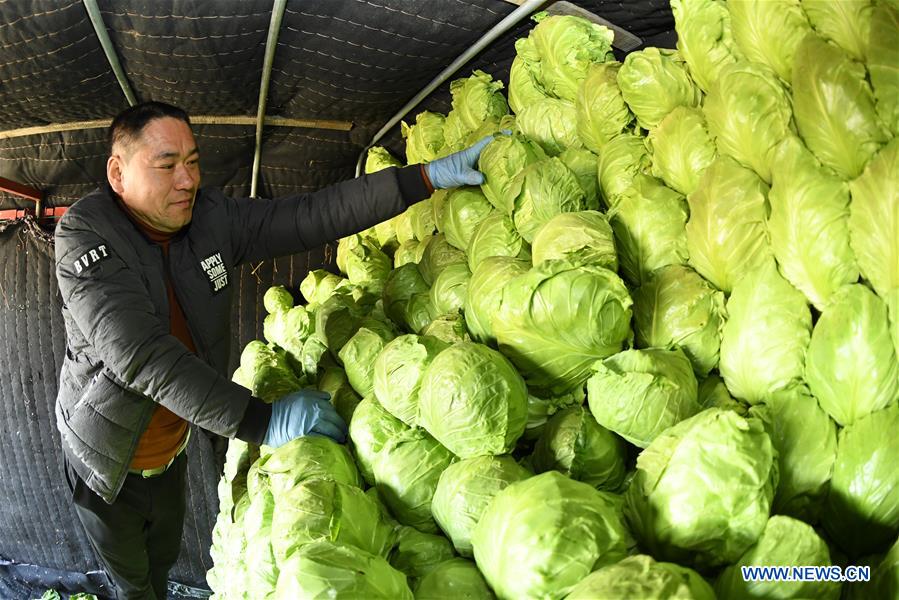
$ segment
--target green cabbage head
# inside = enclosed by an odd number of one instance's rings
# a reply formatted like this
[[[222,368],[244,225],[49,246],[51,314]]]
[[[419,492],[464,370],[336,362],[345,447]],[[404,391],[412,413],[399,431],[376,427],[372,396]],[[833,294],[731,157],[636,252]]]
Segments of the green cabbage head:
[[[890,335],[886,304],[863,284],[853,284],[844,287],[835,293],[831,301],[814,326],[807,352],[805,378],[813,395],[818,399],[822,407],[840,425],[847,426],[866,415],[899,401],[899,365]]]
[[[263,299],[263,304],[266,311],[271,314],[290,310],[294,305],[293,296],[288,292],[284,286],[278,285],[269,288],[265,293]]]
[[[320,479],[337,482],[349,486],[360,487],[362,483],[355,465],[346,447],[336,443],[328,438],[316,436],[304,436],[290,441],[258,459],[254,465],[259,476],[266,479],[273,495],[277,499],[288,490],[303,481]]]
[[[855,256],[850,246],[849,215],[849,186],[820,164],[794,135],[786,139],[778,146],[775,156],[771,189],[768,196],[771,209],[767,224],[770,235],[772,249],[785,277],[810,300],[819,311],[824,309],[833,293],[843,285],[855,282],[859,274]],[[879,257],[884,247],[878,247]]]
[[[571,170],[584,193],[586,198],[585,205],[586,209],[595,210],[599,208],[599,186],[597,174],[597,166],[598,156],[584,147],[568,148],[557,157]]]
[[[335,356],[343,346],[352,336],[358,327],[359,315],[359,308],[350,294],[341,293],[332,295],[315,309],[315,334]]]
[[[636,537],[653,556],[702,568],[733,563],[758,540],[766,526],[777,480],[777,468],[775,451],[761,421],[754,418],[743,418],[734,411],[710,408],[664,431],[638,457],[636,474],[625,495],[627,518]]]
[[[376,243],[364,238],[360,238],[360,243],[350,246],[345,257],[345,268],[348,280],[353,284],[365,288],[375,294],[380,295],[392,266],[390,257],[381,250]]]
[[[722,68],[743,58],[732,36],[730,15],[726,3],[721,0],[671,0],[670,4],[675,22],[675,29],[678,35],[677,49],[686,62],[693,79],[704,92],[708,93]]]
[[[416,240],[412,227],[411,213],[408,209],[394,218],[394,229],[397,240],[401,246],[407,242]],[[341,250],[339,246],[337,250]],[[339,262],[337,266],[341,266]]]
[[[409,300],[406,306],[406,329],[410,332],[415,333],[419,333],[439,316],[431,300],[430,292],[413,295]]]
[[[354,546],[372,554],[386,557],[396,538],[395,528],[384,519],[381,507],[359,488],[323,479],[314,479],[299,483],[281,494],[276,500],[272,520],[272,545],[275,557],[279,564],[286,560],[289,555],[308,543],[323,540]]]
[[[494,211],[493,207],[479,188],[466,186],[451,190],[446,198],[439,229],[444,233],[449,244],[463,251],[467,248],[474,231],[479,223]]]
[[[425,370],[430,363],[448,345],[431,336],[418,336],[414,334],[406,334],[398,337],[386,344],[374,362],[374,394],[382,406],[394,416],[410,426],[418,425],[418,398],[421,381]]]
[[[604,146],[600,153],[598,163],[598,175],[601,193],[606,206],[610,208],[616,204],[620,195],[630,187],[638,174],[649,173],[651,160],[642,137],[630,134],[622,134],[613,139]]]
[[[494,496],[511,484],[532,477],[531,472],[522,467],[509,455],[503,456],[485,456],[465,459],[453,464],[442,473],[432,503],[432,511],[439,526],[452,541],[457,552],[462,556],[473,557],[471,537],[474,528]]]
[[[326,300],[333,292],[337,287],[346,282],[346,280],[339,276],[322,269],[317,269],[309,272],[300,284],[300,290],[303,296],[309,304],[320,304]]]
[[[438,530],[431,514],[430,506],[440,475],[455,459],[451,453],[420,428],[410,428],[383,409],[372,396],[361,402],[354,413],[350,426],[350,437],[354,445],[361,472],[375,487],[392,514],[399,522],[429,533],[434,533]]]
[[[584,406],[578,405],[560,410],[548,420],[531,456],[531,463],[536,471],[540,473],[553,470],[602,490],[617,491],[625,479],[625,448],[620,439],[610,431],[600,425]]]
[[[824,527],[838,546],[853,557],[886,550],[899,534],[899,471],[896,467],[896,458],[899,454],[899,438],[896,433],[899,422],[899,404],[895,403],[886,408],[863,417],[840,431],[836,458],[829,493],[822,517]]]
[[[578,211],[586,209],[586,196],[574,173],[558,158],[552,158],[528,165],[510,184],[509,193],[515,197],[513,221],[518,232],[529,244],[539,228],[553,217],[561,213]]]
[[[773,505],[773,512],[788,515],[810,523],[816,523],[828,489],[836,454],[837,442],[837,428],[835,423],[821,408],[816,400],[804,385],[797,385],[784,390],[772,393],[765,402],[752,408],[752,414],[762,419],[778,455],[779,481]]]
[[[689,258],[685,228],[688,217],[688,208],[683,196],[660,183],[657,179],[642,174],[634,179],[633,184],[620,195],[616,204],[608,212],[618,252],[620,270],[625,279],[638,286],[656,269],[669,265],[686,264]]]
[[[741,166],[728,157],[719,157],[705,172],[696,191],[688,197],[690,217],[686,225],[686,239],[690,266],[722,292],[729,293],[736,282],[748,272],[771,257],[772,252],[767,239],[766,222],[766,198],[768,187],[754,172]]]
[[[430,290],[430,299],[437,313],[441,315],[460,310],[465,302],[471,274],[466,263],[462,262],[449,265],[437,276]]]
[[[727,303],[728,320],[724,326],[721,341],[719,370],[730,392],[734,397],[753,404],[764,401],[768,394],[800,382],[803,376],[806,349],[811,335],[812,319],[805,296],[781,276],[774,261],[770,260],[746,274],[735,284]]]
[[[652,174],[661,179],[671,188],[685,195],[692,193],[696,188],[703,172],[713,161],[717,155],[716,147],[706,127],[705,120],[700,110],[687,107],[676,107],[649,133],[647,144],[652,154]]]
[[[454,557],[452,546],[448,539],[439,534],[425,533],[418,530],[413,527],[403,526],[398,529],[397,542],[389,560],[392,566],[401,571],[412,581],[427,574],[444,562]]]
[[[279,566],[276,561],[272,546],[272,520],[274,505],[272,494],[266,485],[262,485],[251,495],[249,505],[243,516],[244,535],[246,540],[246,549],[244,555],[247,576],[246,587],[248,594],[257,597],[269,597],[274,592],[279,575]]]
[[[396,158],[385,148],[381,146],[374,146],[368,150],[364,167],[365,174],[376,172],[391,167],[395,167],[402,166],[402,162]]]
[[[527,417],[527,390],[522,378],[507,359],[497,351],[473,342],[460,342],[439,353],[425,369],[419,393],[419,423],[452,453],[462,458],[503,454],[511,451],[524,430]]]
[[[788,516],[775,515],[770,518],[761,536],[755,545],[745,552],[736,563],[725,568],[714,584],[718,597],[733,599],[775,598],[813,598],[825,600],[839,600],[841,587],[839,582],[800,581],[796,582],[744,581],[741,566],[803,566],[810,565],[831,566],[830,552],[827,545],[810,525]]]
[[[532,386],[562,394],[584,383],[589,376],[593,362],[619,352],[630,333],[631,299],[626,286],[615,273],[596,265],[579,265],[566,261],[546,261],[508,282],[504,288],[499,311],[494,316],[492,324],[501,351],[513,361]]]
[[[513,112],[517,114],[525,107],[549,96],[543,88],[529,68],[525,59],[520,55],[516,55],[510,67],[508,101]]]
[[[432,285],[441,271],[451,264],[462,263],[466,263],[466,256],[464,252],[449,244],[444,234],[436,234],[427,245],[422,255],[421,261],[419,263],[419,270],[423,279],[429,286]]]
[[[414,593],[416,600],[446,600],[464,598],[491,600],[495,597],[478,569],[473,562],[460,558],[452,558],[437,565],[431,570],[420,578],[414,588]]]
[[[842,177],[849,180],[861,174],[866,164],[888,138],[875,112],[874,97],[863,65],[851,59],[843,50],[810,33],[797,50],[793,81],[793,108],[798,131],[808,147],[824,165],[833,169]]]
[[[496,340],[493,331],[492,321],[500,305],[503,289],[510,280],[528,270],[529,266],[525,261],[505,256],[495,256],[483,259],[469,281],[468,292],[464,308],[466,324],[469,332],[475,341],[485,344],[495,344]]]
[[[613,32],[605,26],[595,24],[581,17],[566,15],[550,15],[542,11],[532,18],[538,23],[527,38],[516,41],[516,49],[543,89],[554,97],[574,101],[590,66],[595,63],[602,63],[612,58],[611,46],[614,36]]]
[[[433,202],[432,198],[429,198],[414,204],[407,209],[406,214],[408,214],[412,236],[419,241],[424,241],[436,231],[435,213],[432,206]]]
[[[537,101],[522,108],[517,116],[516,123],[522,134],[537,143],[549,156],[556,156],[566,149],[571,148],[581,147],[582,143],[578,135],[577,126],[577,111],[575,105],[572,101],[548,97]]]
[[[568,259],[575,259],[599,265],[613,271],[618,270],[618,260],[613,232],[606,216],[600,212],[593,210],[562,213],[550,219],[535,234],[532,249],[532,259],[534,266],[549,260]]]
[[[508,105],[505,98],[500,91],[505,85],[500,81],[494,81],[491,75],[476,69],[470,77],[455,80],[450,83],[450,90],[452,97],[452,108],[445,120],[443,131],[446,148],[454,151],[464,149],[469,135],[483,126],[486,122],[493,121],[497,122],[508,113]]]
[[[884,300],[888,301],[891,295],[899,294],[899,139],[894,139],[868,163],[862,175],[850,183],[851,201],[849,208],[849,225],[850,243],[857,259],[861,274]]]
[[[489,202],[498,210],[507,215],[511,215],[514,208],[514,197],[510,197],[507,193],[507,188],[514,177],[528,165],[545,158],[545,154],[540,145],[516,132],[511,135],[498,136],[483,149],[479,158],[478,168],[484,174],[485,182],[481,186],[482,191]]]
[[[309,312],[306,306],[298,305],[282,311],[271,312],[263,321],[263,334],[266,340],[284,349],[294,361],[299,361],[305,340],[312,333],[313,323]],[[271,290],[266,293],[267,298]]]
[[[742,61],[728,66],[721,70],[720,76],[712,86],[703,106],[703,111],[709,131],[715,140],[719,151],[734,158],[757,173],[764,181],[770,183],[775,151],[779,143],[793,131],[791,102],[787,90],[772,70],[763,64]]]
[[[872,17],[875,13],[874,4],[871,0],[858,0],[846,2],[832,2],[825,0],[801,0],[801,5],[810,23],[819,35],[835,43],[851,55],[853,59],[864,62],[868,47],[868,43],[872,30]]]
[[[896,66],[899,62],[899,47],[894,43],[899,29],[899,6],[892,5],[887,2],[879,2],[875,4],[871,19],[871,28],[867,51],[867,66],[876,102],[876,108],[879,116],[893,136],[899,135],[899,79],[896,75]]]
[[[635,116],[641,128],[651,129],[658,125],[665,116],[678,106],[697,107],[701,103],[702,93],[690,77],[685,65],[676,51],[651,47],[628,54],[623,63],[617,77],[623,98]]]
[[[593,152],[598,154],[606,143],[626,130],[633,123],[634,117],[623,98],[616,79],[622,63],[613,62],[591,64],[583,84],[580,88],[575,102],[577,133],[583,145]]]
[[[561,599],[579,582],[597,567],[617,562],[625,557],[633,541],[621,518],[615,495],[599,491],[587,484],[570,479],[555,471],[550,471],[508,486],[496,495],[475,527],[472,538],[474,554],[478,566],[490,585],[500,598],[544,598]]]
[[[429,111],[424,111],[417,114],[415,124],[411,126],[402,121],[401,125],[402,135],[406,140],[406,155],[408,164],[427,163],[438,157],[443,149],[445,143],[443,130],[445,119],[444,115]]]
[[[700,376],[705,376],[718,365],[721,332],[726,318],[724,294],[716,289],[689,267],[682,265],[671,265],[655,271],[644,284],[632,294],[634,305],[634,328],[637,346],[642,348],[657,347],[679,347],[691,362],[694,372]]]
[[[460,311],[456,310],[439,316],[431,321],[421,332],[421,336],[431,336],[441,340],[450,345],[458,342],[467,341],[471,341],[464,316]]]
[[[425,240],[420,242],[414,239],[411,239],[399,244],[394,253],[394,267],[395,269],[407,264],[418,265],[429,242],[430,238]]]
[[[322,372],[318,379],[316,387],[320,390],[329,393],[331,397],[331,401],[338,413],[348,424],[351,419],[352,414],[361,399],[355,392],[349,382],[345,371],[338,367],[326,367]]]
[[[268,403],[278,400],[288,393],[295,392],[303,387],[303,382],[297,378],[287,360],[287,356],[283,350],[277,351],[267,346],[260,341],[254,340],[247,344],[241,354],[240,365],[234,375],[234,380],[250,390],[257,397]]]
[[[648,555],[634,555],[612,565],[605,566],[594,572],[584,579],[566,596],[566,600],[595,600],[599,598],[639,598],[645,600],[665,600],[675,598],[698,600],[714,600],[715,596],[711,587],[699,574],[692,570],[673,563],[658,562]]]
[[[402,573],[392,567],[384,558],[367,552],[354,546],[326,541],[319,541],[304,546],[291,554],[281,565],[280,574],[277,581],[276,596],[280,598],[316,598],[335,597],[358,598],[376,598],[402,600],[412,600],[413,596]]]
[[[697,399],[697,382],[690,363],[680,349],[670,350],[662,348],[641,350],[627,350],[595,363],[594,368],[596,372],[587,382],[589,408],[598,423],[641,448],[645,448],[665,430],[701,411]]]
[[[492,257],[507,257],[519,259],[530,259],[530,246],[516,230],[512,218],[502,214],[496,213],[488,216],[480,223],[473,233],[466,252],[469,269],[474,272],[485,259]]]
[[[374,397],[370,396],[364,399],[358,404],[349,424],[349,436],[352,443],[351,447],[360,473],[366,482],[371,486],[375,485],[374,465],[380,453],[385,450],[394,438],[399,438],[405,433],[408,427],[384,408]]]
[[[731,18],[731,27],[733,38],[745,57],[750,61],[764,64],[772,68],[778,76],[789,84],[792,78],[795,56],[797,49],[804,37],[812,31],[798,0],[742,0],[727,3]]]
[[[339,351],[339,356],[345,368],[350,384],[359,395],[364,397],[371,394],[373,390],[374,369],[373,364],[382,349],[394,336],[389,330],[361,327],[356,332]]]
[[[403,326],[408,326],[406,307],[410,298],[417,294],[425,293],[430,289],[422,277],[417,265],[412,263],[407,263],[391,271],[386,280],[382,295],[384,309],[388,317],[398,325]]]

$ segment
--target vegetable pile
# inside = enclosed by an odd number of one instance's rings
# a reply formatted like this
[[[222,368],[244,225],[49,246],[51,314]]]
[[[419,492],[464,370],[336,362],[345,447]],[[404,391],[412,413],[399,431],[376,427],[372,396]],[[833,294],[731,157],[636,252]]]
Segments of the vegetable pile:
[[[216,598],[840,598],[892,598],[899,594],[899,143],[898,10],[891,1],[747,0],[671,0],[679,39],[676,50],[648,48],[614,61],[611,30],[576,17],[539,15],[529,37],[518,40],[507,87],[481,70],[453,83],[450,113],[423,112],[403,128],[407,163],[428,162],[493,134],[480,159],[484,185],[441,191],[385,223],[339,241],[337,263],[341,274],[313,270],[300,285],[301,304],[282,286],[265,293],[264,340],[247,344],[233,379],[267,402],[306,385],[327,391],[351,430],[347,448],[320,437],[300,438],[276,450],[232,441],[222,482],[208,579]],[[871,565],[871,583],[743,581],[741,565]],[[366,172],[404,164],[383,148],[370,150]]]

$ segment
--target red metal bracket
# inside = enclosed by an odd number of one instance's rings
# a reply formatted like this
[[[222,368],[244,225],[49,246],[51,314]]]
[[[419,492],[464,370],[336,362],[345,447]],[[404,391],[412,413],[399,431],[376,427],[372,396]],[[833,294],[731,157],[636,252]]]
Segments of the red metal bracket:
[[[0,220],[14,220],[23,218],[26,216],[34,216],[34,210],[30,208],[23,209],[18,209],[0,210]]]
[[[0,177],[0,191],[5,192],[33,201],[35,204],[35,208],[13,209],[0,211],[0,219],[9,219],[11,220],[23,218],[29,216],[35,217],[39,220],[56,219],[67,211],[67,207],[43,207],[43,192],[29,186],[10,180],[6,178]]]
[[[6,192],[31,200],[36,203],[42,202],[43,197],[43,193],[40,191],[33,188],[5,178],[0,177],[0,191]]]

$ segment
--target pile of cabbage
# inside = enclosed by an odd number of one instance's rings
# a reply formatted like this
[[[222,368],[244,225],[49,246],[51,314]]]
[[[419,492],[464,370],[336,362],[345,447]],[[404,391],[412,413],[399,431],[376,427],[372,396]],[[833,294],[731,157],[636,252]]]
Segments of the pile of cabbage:
[[[276,450],[232,442],[222,482],[208,580],[217,598],[840,598],[893,598],[899,585],[899,205],[899,10],[889,2],[671,0],[679,39],[676,50],[648,48],[614,61],[611,30],[576,17],[538,15],[530,36],[518,40],[507,87],[482,70],[452,83],[449,114],[424,111],[402,129],[407,164],[428,162],[492,135],[479,160],[484,185],[437,192],[398,216],[338,242],[335,273],[313,270],[295,291],[276,286],[265,293],[264,337],[246,346],[233,379],[269,402],[304,386],[325,390],[350,427],[347,447],[321,438],[302,438]],[[872,568],[871,583],[743,581],[742,565],[866,565]],[[366,172],[405,164],[382,147],[370,150]]]

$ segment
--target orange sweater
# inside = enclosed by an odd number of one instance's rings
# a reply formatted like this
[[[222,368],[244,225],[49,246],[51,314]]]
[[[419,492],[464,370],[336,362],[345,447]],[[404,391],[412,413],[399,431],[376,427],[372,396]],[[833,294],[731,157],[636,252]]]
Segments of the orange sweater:
[[[187,434],[188,425],[186,421],[163,406],[158,404],[147,427],[139,441],[136,451],[131,463],[131,469],[153,469],[167,464],[176,454]],[[192,352],[196,351],[186,320],[175,294],[168,274],[166,281],[170,311],[170,332],[177,338]],[[152,229],[133,219],[140,229],[153,241],[160,245],[163,253],[167,255],[169,242],[174,235]]]

